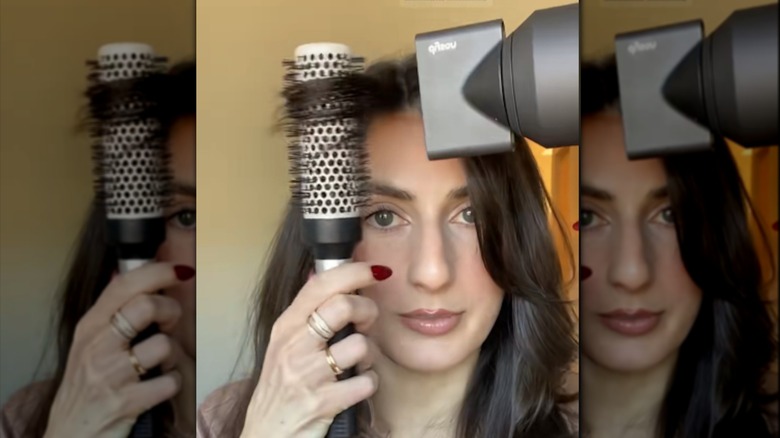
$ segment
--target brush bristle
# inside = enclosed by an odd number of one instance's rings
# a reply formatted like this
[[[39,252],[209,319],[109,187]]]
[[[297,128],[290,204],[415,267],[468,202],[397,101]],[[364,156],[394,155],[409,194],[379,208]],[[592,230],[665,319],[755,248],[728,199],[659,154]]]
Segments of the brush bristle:
[[[366,127],[364,105],[367,95],[366,78],[361,74],[363,67],[363,59],[341,52],[326,52],[331,47],[317,47],[312,45],[295,59],[283,62],[286,70],[283,96],[285,100],[285,112],[284,125],[288,141],[292,197],[302,210],[305,218],[335,219],[359,216],[360,208],[367,202],[368,158],[365,146]]]
[[[95,200],[105,209],[109,219],[140,219],[160,217],[172,198],[172,178],[169,164],[170,154],[166,145],[158,111],[159,96],[164,85],[163,80],[166,58],[155,56],[147,45],[125,43],[103,46],[96,61],[90,61],[89,87],[86,94],[89,101],[90,131],[93,141],[92,150]]]

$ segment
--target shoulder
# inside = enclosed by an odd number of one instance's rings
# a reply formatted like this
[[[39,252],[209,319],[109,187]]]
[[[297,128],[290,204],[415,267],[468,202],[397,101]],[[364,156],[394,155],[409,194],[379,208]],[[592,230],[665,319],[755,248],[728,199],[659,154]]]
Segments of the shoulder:
[[[230,383],[220,387],[208,395],[198,409],[197,418],[197,438],[209,438],[222,436],[222,430],[229,424],[227,424],[236,414],[236,409],[241,409],[240,405],[245,394],[252,389],[252,382],[250,378]]]
[[[776,394],[778,394],[778,375],[777,371],[770,371],[764,375],[763,389],[765,393],[774,394],[773,401],[764,406],[764,416],[773,437],[780,434],[780,401],[778,401]]]
[[[572,370],[565,373],[562,388],[562,395],[564,396],[564,400],[559,406],[561,410],[564,414],[571,432],[576,434],[579,430],[579,375],[577,371]]]
[[[45,381],[35,382],[22,388],[13,394],[2,407],[0,411],[0,430],[3,438],[8,438],[21,437],[31,420],[31,415],[37,410],[35,409],[42,400],[52,382],[50,379]]]

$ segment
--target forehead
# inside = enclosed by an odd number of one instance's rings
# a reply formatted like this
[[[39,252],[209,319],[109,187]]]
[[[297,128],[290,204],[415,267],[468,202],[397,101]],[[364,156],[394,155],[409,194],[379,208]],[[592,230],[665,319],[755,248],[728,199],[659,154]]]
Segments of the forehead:
[[[581,140],[581,162],[582,184],[606,190],[614,194],[617,198],[626,197],[643,197],[650,191],[665,185],[667,179],[661,159],[627,160],[623,135],[622,120],[618,114],[609,112],[583,117]]]
[[[366,139],[370,170],[372,179],[396,185],[417,192],[427,186],[465,186],[466,176],[461,159],[429,160],[426,153],[424,131],[422,118],[417,111],[411,110],[376,117],[370,124]]]

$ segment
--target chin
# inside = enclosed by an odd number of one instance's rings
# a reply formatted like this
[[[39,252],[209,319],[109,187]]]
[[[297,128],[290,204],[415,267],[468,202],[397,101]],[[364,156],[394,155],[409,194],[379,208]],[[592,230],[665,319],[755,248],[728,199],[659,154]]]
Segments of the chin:
[[[431,338],[429,339],[409,339],[404,342],[392,342],[383,349],[388,357],[395,363],[409,370],[422,373],[437,373],[446,371],[460,364],[474,352],[466,350],[466,345],[441,338]]]
[[[662,351],[652,346],[639,345],[627,346],[622,346],[618,343],[612,343],[610,344],[596,344],[595,347],[584,352],[589,359],[603,368],[616,372],[625,373],[630,373],[641,372],[657,366],[669,357],[669,352]]]

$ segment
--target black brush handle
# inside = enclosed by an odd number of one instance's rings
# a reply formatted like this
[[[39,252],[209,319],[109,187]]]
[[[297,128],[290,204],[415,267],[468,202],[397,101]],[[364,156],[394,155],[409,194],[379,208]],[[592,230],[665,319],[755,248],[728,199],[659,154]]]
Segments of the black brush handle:
[[[161,436],[162,428],[161,419],[155,415],[155,407],[139,415],[129,435],[129,438],[152,438]],[[160,332],[157,324],[152,324],[145,329],[133,340],[132,345],[135,345],[147,339],[153,335]],[[160,367],[156,367],[149,370],[142,376],[142,380],[149,380],[160,376],[162,372]]]
[[[357,405],[350,407],[338,414],[336,416],[328,431],[327,438],[353,438],[357,436],[358,429],[357,424],[357,413],[356,415]],[[336,333],[334,337],[329,342],[330,346],[342,340],[355,332],[354,325],[350,324],[343,329]],[[354,367],[343,371],[345,372],[338,376],[338,380],[344,380],[356,376],[356,370]]]

